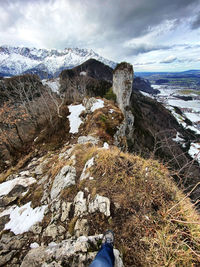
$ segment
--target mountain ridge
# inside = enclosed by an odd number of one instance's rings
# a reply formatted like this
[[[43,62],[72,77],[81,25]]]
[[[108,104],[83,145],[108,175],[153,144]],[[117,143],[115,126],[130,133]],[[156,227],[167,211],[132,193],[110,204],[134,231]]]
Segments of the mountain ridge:
[[[23,47],[14,47],[5,45],[0,47],[0,73],[6,76],[10,73],[10,76],[15,75],[19,75],[24,73],[28,73],[37,74],[40,76],[44,76],[44,75],[52,77],[58,76],[59,73],[64,69],[72,68],[81,64],[91,58],[98,60],[107,65],[113,68],[115,67],[116,63],[105,58],[96,53],[92,50],[87,49],[71,48],[65,48],[64,50],[48,49],[42,49]],[[42,75],[39,74],[42,73]]]

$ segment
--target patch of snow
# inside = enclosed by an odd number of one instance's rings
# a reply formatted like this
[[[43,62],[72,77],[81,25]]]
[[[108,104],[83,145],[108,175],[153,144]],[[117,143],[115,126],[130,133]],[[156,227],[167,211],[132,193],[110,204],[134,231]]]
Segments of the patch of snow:
[[[36,142],[38,138],[37,136],[34,140],[34,142]]]
[[[93,157],[87,161],[82,172],[81,177],[80,175],[80,180],[87,179],[90,175],[90,174],[87,170],[93,166],[94,164],[94,157]]]
[[[52,242],[48,244],[49,247],[53,247],[57,246],[57,243],[53,242]]]
[[[172,140],[178,143],[184,142],[184,139],[180,137],[180,133],[178,131],[176,134],[176,138],[172,138]]]
[[[87,72],[83,71],[81,73],[80,71],[80,76],[87,76]]]
[[[196,122],[200,121],[200,113],[192,113],[186,112],[184,113],[185,115],[190,121],[195,122]]]
[[[109,145],[106,141],[105,143],[104,141],[103,148],[108,149],[109,149]]]
[[[188,152],[191,157],[195,159],[200,163],[200,143],[191,143],[190,148]]]
[[[45,210],[47,206],[48,205],[46,205],[32,209],[31,204],[31,202],[28,202],[28,203],[20,207],[16,206],[11,207],[10,209],[6,210],[0,214],[0,217],[7,215],[10,215],[10,221],[5,225],[4,229],[7,230],[11,230],[15,235],[19,234],[23,234],[25,232],[29,231],[29,230],[35,223],[40,222],[43,220]]]
[[[199,131],[196,127],[192,126],[187,126],[187,129],[189,129],[195,132],[195,133],[200,135],[200,129]]]
[[[31,249],[38,248],[39,246],[39,244],[35,242],[33,243],[31,243],[30,246]]]
[[[104,107],[104,101],[100,99],[96,99],[98,100],[92,105],[91,110],[93,112],[96,110]]]
[[[46,85],[50,87],[53,92],[59,93],[60,83],[60,82],[59,78],[55,79],[47,80],[42,80],[43,85]]]
[[[18,184],[23,186],[26,187],[36,182],[36,180],[32,177],[28,178],[16,178],[12,180],[7,181],[0,184],[0,196],[7,195],[17,184],[18,186]]]
[[[68,132],[75,134],[73,133],[78,133],[79,126],[81,125],[82,121],[79,117],[83,110],[84,112],[85,108],[82,104],[78,104],[80,105],[69,105],[68,107],[71,114],[68,117],[70,124],[70,131]]]
[[[139,92],[141,93],[145,96],[152,98],[153,98],[155,97],[150,94],[142,91]]]

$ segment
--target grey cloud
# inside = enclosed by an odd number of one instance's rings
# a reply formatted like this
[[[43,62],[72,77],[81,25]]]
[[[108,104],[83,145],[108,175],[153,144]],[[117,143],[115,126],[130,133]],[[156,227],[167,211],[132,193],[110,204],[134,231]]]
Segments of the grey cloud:
[[[175,57],[169,57],[159,62],[162,63],[166,64],[173,63],[175,61],[176,61],[177,58]]]
[[[134,63],[134,66],[141,66],[152,65],[158,62],[154,61],[152,61],[150,62],[136,63]]]
[[[126,54],[127,52],[127,56],[136,55],[140,54],[141,53],[146,53],[159,50],[168,50],[174,47],[175,46],[163,45],[156,45],[146,44],[142,43],[142,44],[133,45],[132,47],[127,49]]]
[[[192,29],[196,29],[200,28],[200,11],[199,13],[196,17],[192,24],[191,23],[191,27]]]
[[[85,17],[89,26],[94,23],[97,25],[99,31],[98,34],[103,35],[104,39],[110,38],[120,40],[125,40],[139,36],[150,30],[154,26],[167,19],[177,19],[190,15],[188,8],[199,3],[199,0],[177,0],[161,2],[160,0],[120,0],[100,0],[102,1],[94,0],[95,1],[88,0],[82,1],[84,0],[65,0],[75,6],[73,12],[80,12],[76,9],[79,3],[86,10]],[[10,8],[13,4],[18,5],[18,9],[16,11],[16,16],[22,5],[34,4],[40,2],[52,4],[60,1],[57,0],[6,0],[8,5],[4,5],[6,10]],[[50,21],[51,16],[45,18]]]

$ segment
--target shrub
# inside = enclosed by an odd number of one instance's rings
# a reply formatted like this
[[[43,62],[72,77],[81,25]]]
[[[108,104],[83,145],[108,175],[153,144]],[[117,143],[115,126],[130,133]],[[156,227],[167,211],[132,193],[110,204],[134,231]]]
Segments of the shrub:
[[[114,100],[112,101],[116,102],[116,94],[113,92],[112,87],[107,91],[107,92],[104,97],[109,100]]]

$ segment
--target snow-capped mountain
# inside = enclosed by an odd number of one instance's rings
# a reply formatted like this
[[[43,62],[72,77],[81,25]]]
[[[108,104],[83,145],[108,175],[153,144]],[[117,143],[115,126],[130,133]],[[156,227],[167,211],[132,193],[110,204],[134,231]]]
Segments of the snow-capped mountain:
[[[106,59],[102,57],[96,53],[92,50],[75,48],[65,48],[64,50],[48,49],[41,49],[22,47],[0,46],[0,74],[3,76],[13,75],[17,75],[25,73],[33,73],[38,74],[41,76],[48,75],[53,77],[58,75],[63,69],[72,68],[76,66],[81,64],[87,60],[93,58],[113,68],[115,67],[116,63],[112,61]]]

